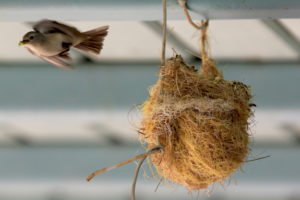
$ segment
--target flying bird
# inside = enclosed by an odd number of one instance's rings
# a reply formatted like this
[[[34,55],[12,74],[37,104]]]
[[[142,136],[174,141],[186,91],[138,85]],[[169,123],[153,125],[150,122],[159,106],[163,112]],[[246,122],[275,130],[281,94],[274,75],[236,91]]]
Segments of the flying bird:
[[[22,41],[19,42],[19,45],[23,45],[27,48],[29,52],[38,57],[60,68],[67,69],[73,69],[72,65],[68,63],[72,59],[69,55],[69,51],[72,47],[79,50],[89,54],[99,54],[103,46],[103,42],[105,37],[108,33],[109,26],[105,26],[99,27],[95,29],[84,32],[80,32],[77,28],[52,20],[45,19],[38,22],[33,25],[33,31],[26,33],[23,37]]]

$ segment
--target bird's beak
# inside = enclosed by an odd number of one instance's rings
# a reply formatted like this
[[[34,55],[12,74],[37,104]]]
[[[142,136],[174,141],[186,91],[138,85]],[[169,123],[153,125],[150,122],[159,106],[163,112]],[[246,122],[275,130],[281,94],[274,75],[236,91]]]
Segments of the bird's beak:
[[[21,41],[20,41],[18,45],[21,46],[26,44],[27,43],[29,42],[27,40],[23,40]]]

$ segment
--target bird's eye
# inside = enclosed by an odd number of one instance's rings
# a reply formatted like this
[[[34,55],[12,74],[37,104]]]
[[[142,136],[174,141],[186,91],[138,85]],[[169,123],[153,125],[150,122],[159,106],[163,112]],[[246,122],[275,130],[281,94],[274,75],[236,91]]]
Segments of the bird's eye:
[[[29,38],[30,40],[34,39],[34,36],[30,36]]]

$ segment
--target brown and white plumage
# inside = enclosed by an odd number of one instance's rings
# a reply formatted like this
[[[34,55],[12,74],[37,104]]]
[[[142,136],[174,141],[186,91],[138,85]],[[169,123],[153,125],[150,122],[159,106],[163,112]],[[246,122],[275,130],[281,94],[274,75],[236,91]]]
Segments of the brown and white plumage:
[[[37,56],[46,61],[58,67],[65,69],[70,69],[74,68],[66,61],[70,61],[71,59],[68,53],[71,47],[73,47],[84,52],[94,54],[99,54],[103,47],[103,43],[104,39],[107,34],[108,26],[104,26],[85,32],[81,32],[74,27],[67,25],[61,23],[56,21],[46,19],[38,22],[33,26],[33,31],[27,33],[23,36],[23,40],[18,44],[23,45],[33,54]]]

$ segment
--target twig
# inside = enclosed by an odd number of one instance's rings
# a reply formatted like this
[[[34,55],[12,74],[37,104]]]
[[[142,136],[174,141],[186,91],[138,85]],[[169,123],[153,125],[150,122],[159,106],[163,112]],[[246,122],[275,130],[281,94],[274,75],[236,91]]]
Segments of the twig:
[[[135,170],[134,175],[133,183],[132,183],[131,198],[132,200],[136,200],[135,193],[136,185],[139,172],[140,169],[143,163],[147,157],[144,157],[144,158],[140,160]]]
[[[260,157],[255,159],[249,160],[244,161],[246,162],[251,162],[263,159],[270,157],[272,156],[270,155],[262,157]]]
[[[155,191],[156,193],[160,185],[163,180],[163,178],[160,178],[159,182],[155,189]]]
[[[194,20],[192,20],[187,8],[186,4],[186,0],[178,0],[178,2],[180,6],[181,8],[182,6],[185,15],[189,23],[195,28],[199,30],[201,30],[205,28],[205,26],[201,25],[197,25],[197,24],[192,21]]]
[[[162,42],[161,59],[161,66],[164,66],[165,64],[165,54],[167,33],[167,11],[166,0],[162,0],[163,10],[163,20],[162,24],[163,28],[163,38]]]
[[[159,146],[156,146],[149,150],[147,152],[148,155],[140,160],[135,170],[134,175],[133,184],[132,182],[131,198],[132,200],[136,200],[135,193],[136,185],[139,172],[140,169],[143,163],[147,157],[148,156],[152,154],[156,153],[162,150],[162,146],[158,145]]]
[[[154,153],[156,153],[162,149],[162,147],[160,146],[156,146],[156,147],[149,151],[145,153],[141,154],[129,159],[122,162],[116,164],[110,167],[104,168],[96,171],[90,174],[86,179],[88,182],[96,176],[105,172],[107,172],[111,170],[122,166],[130,163],[137,160],[145,158],[150,155]]]

